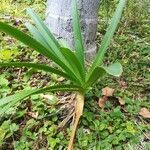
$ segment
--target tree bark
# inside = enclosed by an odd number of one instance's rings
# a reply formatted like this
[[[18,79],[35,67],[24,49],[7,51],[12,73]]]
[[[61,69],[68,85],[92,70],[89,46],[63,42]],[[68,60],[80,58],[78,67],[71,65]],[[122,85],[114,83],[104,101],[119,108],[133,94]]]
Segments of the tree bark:
[[[46,22],[48,26],[53,33],[58,39],[62,39],[66,41],[71,48],[73,49],[74,45],[73,35],[72,26],[71,7],[71,0],[49,0],[47,1],[46,18]],[[92,58],[96,51],[96,46],[95,41],[97,28],[98,12],[99,8],[100,0],[78,0],[78,8],[80,12],[81,17],[81,27],[84,40],[86,49],[87,49],[86,53],[88,59]]]

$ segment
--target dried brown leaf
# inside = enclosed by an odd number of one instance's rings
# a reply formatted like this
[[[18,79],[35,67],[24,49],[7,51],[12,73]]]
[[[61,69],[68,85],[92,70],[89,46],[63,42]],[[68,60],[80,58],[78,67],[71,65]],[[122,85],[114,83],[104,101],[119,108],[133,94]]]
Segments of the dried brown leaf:
[[[56,97],[53,95],[47,95],[41,94],[40,96],[43,98],[50,100],[54,99]]]
[[[107,87],[106,87],[102,89],[102,94],[105,96],[109,97],[113,95],[114,91],[114,89]]]
[[[118,97],[117,96],[119,104],[121,105],[125,105],[125,102],[122,98]]]
[[[139,113],[142,117],[147,118],[149,118],[150,120],[150,111],[146,108],[141,108],[140,112]]]
[[[28,112],[27,114],[33,118],[36,119],[38,118],[38,112]]]
[[[103,96],[103,97],[99,99],[98,103],[100,108],[104,108],[106,102],[108,98],[107,96]]]
[[[63,77],[61,77],[57,79],[58,82],[62,82],[66,79]]]

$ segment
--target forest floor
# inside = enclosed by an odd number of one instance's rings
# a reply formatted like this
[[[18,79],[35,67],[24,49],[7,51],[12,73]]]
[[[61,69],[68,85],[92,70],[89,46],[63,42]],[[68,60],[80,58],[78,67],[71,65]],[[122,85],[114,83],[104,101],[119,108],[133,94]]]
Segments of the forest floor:
[[[75,140],[75,150],[146,150],[150,149],[150,65],[150,31],[149,20],[144,12],[140,11],[135,13],[132,8],[126,9],[118,30],[113,39],[106,55],[104,63],[107,64],[118,61],[123,65],[123,73],[120,78],[116,78],[109,76],[97,83],[92,91],[86,95],[85,109],[78,128]],[[6,115],[0,119],[0,150],[44,150],[48,149],[53,150],[65,150],[68,143],[71,123],[74,110],[74,94],[70,93],[56,93],[55,95],[49,94],[51,101],[47,102],[45,96],[39,95],[31,96],[27,102],[17,104],[14,108],[7,110]],[[38,87],[42,87],[55,84],[57,82],[65,82],[63,79],[52,74],[46,74],[42,72],[35,73],[35,70],[22,68],[0,68],[0,98],[16,92],[20,90]],[[4,21],[20,29],[25,32],[28,32],[23,24],[31,20],[26,14],[25,9],[31,7],[44,19],[45,2],[38,0],[15,0],[17,1],[2,0],[0,10],[0,21]],[[50,63],[43,57],[36,52],[17,41],[2,33],[0,36],[0,62],[15,61],[39,62],[46,63]],[[100,43],[101,39],[105,33],[108,21],[112,14],[114,7],[111,8],[107,14],[104,6],[102,6],[99,15],[100,20],[98,26],[97,43]],[[108,99],[103,109],[99,105],[99,100],[102,96],[102,90],[106,87],[108,87],[115,90],[113,96]]]

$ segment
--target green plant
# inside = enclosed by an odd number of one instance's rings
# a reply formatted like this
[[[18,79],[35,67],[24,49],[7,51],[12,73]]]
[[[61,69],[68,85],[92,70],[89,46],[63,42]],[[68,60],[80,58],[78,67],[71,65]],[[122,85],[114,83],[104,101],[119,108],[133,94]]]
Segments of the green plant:
[[[17,54],[18,56],[18,51],[16,49],[12,50],[2,49],[4,50],[0,50],[0,60],[4,62],[5,61],[12,60]]]
[[[12,122],[9,120],[8,121],[4,121],[2,125],[0,127],[0,147],[3,143],[3,141],[4,139],[9,137],[13,135],[13,133],[19,129],[19,126],[14,123],[10,123]]]
[[[102,65],[103,60],[104,56],[114,34],[121,17],[122,12],[126,2],[125,0],[120,0],[118,6],[101,44],[101,46],[95,58],[91,67],[86,69],[85,62],[84,49],[85,51],[84,45],[82,39],[76,0],[72,0],[72,8],[73,24],[75,44],[75,53],[67,48],[61,46],[40,18],[30,9],[27,10],[28,14],[30,15],[36,25],[34,26],[29,23],[25,24],[33,36],[33,38],[30,36],[7,24],[0,21],[0,31],[8,34],[22,42],[31,48],[32,48],[53,61],[57,66],[55,67],[51,67],[48,65],[39,64],[23,62],[16,62],[0,63],[0,67],[24,67],[31,68],[48,72],[56,74],[61,76],[65,78],[70,81],[70,84],[64,85],[57,85],[40,89],[36,89],[24,90],[16,94],[0,99],[0,116],[4,115],[6,110],[15,105],[16,103],[21,102],[26,98],[32,95],[49,92],[62,91],[72,91],[76,92],[76,115],[75,122],[72,128],[72,131],[68,149],[71,150],[73,146],[73,142],[75,134],[76,129],[80,118],[82,114],[84,105],[84,96],[97,81],[99,79],[103,77],[107,73],[114,76],[119,77],[122,72],[122,66],[118,62],[106,67]]]

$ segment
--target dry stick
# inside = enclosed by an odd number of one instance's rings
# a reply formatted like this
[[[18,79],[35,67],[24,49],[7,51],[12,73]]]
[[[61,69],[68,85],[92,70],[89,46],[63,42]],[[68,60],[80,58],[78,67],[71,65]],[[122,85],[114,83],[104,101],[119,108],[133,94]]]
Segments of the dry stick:
[[[73,143],[76,131],[78,124],[79,121],[81,116],[82,116],[84,105],[84,95],[81,93],[77,93],[76,99],[76,103],[75,116],[76,114],[75,118],[75,122],[73,126],[72,125],[72,130],[70,139],[68,147],[68,150],[73,150]]]

